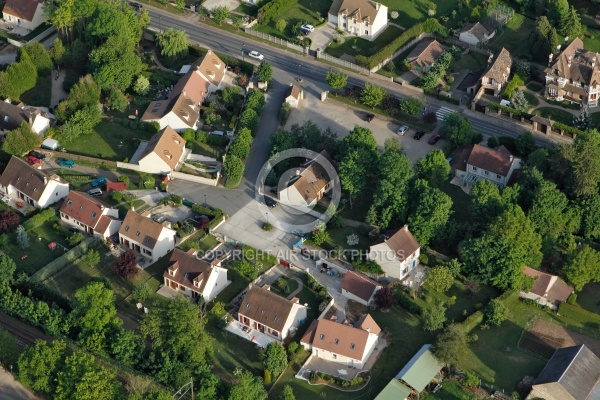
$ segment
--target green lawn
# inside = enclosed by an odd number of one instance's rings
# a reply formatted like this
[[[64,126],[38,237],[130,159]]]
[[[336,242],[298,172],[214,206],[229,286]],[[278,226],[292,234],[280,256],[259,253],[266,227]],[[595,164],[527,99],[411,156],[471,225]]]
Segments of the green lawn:
[[[526,85],[527,89],[528,89],[534,92],[540,92],[545,88],[539,83],[535,82],[531,82]]]
[[[591,113],[592,122],[592,126],[593,128],[597,128],[600,124],[600,112],[593,112],[595,113]]]
[[[219,372],[219,377],[224,375],[233,380],[233,373],[236,368],[242,368],[247,370],[258,376],[263,376],[263,366],[259,357],[259,351],[254,343],[251,342],[222,329],[217,328],[214,324],[210,323],[205,328],[213,339],[212,346],[214,356],[212,361],[215,367]]]
[[[360,55],[369,56],[375,53],[388,44],[402,33],[402,30],[396,26],[390,25],[387,29],[378,36],[373,42],[362,38],[347,36],[349,37],[344,37],[343,43],[332,42],[326,49],[327,53],[335,57],[340,57],[344,54],[348,54],[353,56]]]
[[[286,297],[291,293],[297,289],[299,285],[296,280],[285,276],[282,276],[275,281],[271,286],[271,291],[280,295]]]
[[[471,393],[465,390],[460,383],[453,379],[451,380],[444,380],[441,389],[436,393],[426,393],[420,396],[420,400],[476,400],[480,398]]]
[[[320,246],[321,247],[326,250],[335,250],[339,246],[345,249],[350,249],[348,248],[366,250],[370,245],[373,240],[362,233],[363,229],[347,226],[342,228],[331,228],[326,230],[329,234],[329,239]],[[359,244],[351,246],[347,244],[347,240],[348,236],[353,234],[359,236]]]
[[[101,261],[98,266],[94,267],[88,266],[80,259],[44,282],[45,285],[61,293],[66,297],[72,299],[76,290],[86,285],[89,280],[95,277],[102,277],[107,279],[110,283],[112,288],[115,293],[117,303],[120,302],[129,295],[136,285],[140,284],[149,280],[151,276],[146,270],[139,270],[137,276],[131,279],[123,278],[116,274],[113,267],[116,259],[109,251],[107,247],[103,245],[97,248],[101,256]]]
[[[201,252],[205,252],[215,247],[218,243],[216,237],[210,234],[208,234],[203,230],[196,232],[193,236],[189,238],[179,246],[178,246],[181,250],[186,251],[192,248],[199,250]]]
[[[231,282],[223,291],[218,294],[215,301],[220,301],[226,304],[228,304],[237,296],[246,289],[250,281],[249,279],[242,275],[233,268],[229,268],[227,277]]]
[[[522,42],[526,41],[530,34],[535,28],[534,21],[519,14],[515,13],[514,17],[507,25],[502,32],[498,32],[490,44],[490,48],[495,52],[499,52],[503,46],[515,57],[524,57],[530,53],[528,46],[524,46]]]
[[[50,107],[51,103],[52,80],[51,76],[45,76],[47,77],[38,78],[38,81],[35,87],[26,92],[21,96],[21,100],[26,104],[31,106],[35,106]]]
[[[393,11],[397,11],[399,15],[397,19],[392,19],[390,16],[390,22],[394,22],[406,28],[409,28],[417,23],[429,18],[428,14],[429,4],[433,2],[436,6],[436,12],[434,16],[436,18],[443,16],[451,17],[451,12],[456,9],[458,13],[458,0],[433,0],[429,1],[425,0],[382,0],[381,3],[387,6],[390,14]],[[455,21],[451,20],[448,22],[451,23]],[[459,19],[457,15],[457,20]]]
[[[525,97],[527,101],[531,107],[535,107],[539,105],[539,101],[537,97],[531,92],[527,91],[523,91]]]
[[[582,292],[578,293],[577,302],[578,305],[587,310],[595,313],[600,314],[600,283],[589,283],[584,286]]]
[[[298,22],[310,24],[314,26],[321,24],[322,18],[327,18],[327,13],[331,5],[331,1],[327,0],[299,0],[295,3],[286,9],[276,18],[267,25],[256,25],[254,29],[268,34],[285,39],[291,37],[291,28]],[[282,33],[275,28],[275,22],[280,19],[286,20],[287,24],[285,31]]]
[[[459,186],[451,184],[449,181],[443,184],[440,189],[445,193],[452,198],[453,203],[452,208],[453,213],[452,218],[459,221],[465,221],[471,219],[472,215],[469,210],[470,198]]]
[[[542,117],[547,117],[554,121],[563,123],[568,125],[572,125],[573,121],[573,114],[567,111],[558,108],[550,107],[540,107],[534,111],[534,114],[544,116]]]
[[[140,140],[148,140],[153,135],[140,129],[133,129],[120,124],[103,121],[94,128],[94,132],[89,135],[85,135],[70,143],[64,145],[68,152],[115,161],[121,161],[132,156],[139,145]]]
[[[488,57],[482,54],[473,52],[469,52],[468,54],[463,54],[459,60],[455,62],[452,66],[452,71],[458,72],[464,70],[469,70],[473,72],[479,71],[483,69],[487,66],[487,61]]]
[[[204,142],[192,141],[191,144],[193,153],[202,155],[220,160],[225,152],[225,146],[210,145],[210,144]]]
[[[585,48],[589,51],[600,52],[600,29],[593,29],[588,27],[585,36],[583,40]]]

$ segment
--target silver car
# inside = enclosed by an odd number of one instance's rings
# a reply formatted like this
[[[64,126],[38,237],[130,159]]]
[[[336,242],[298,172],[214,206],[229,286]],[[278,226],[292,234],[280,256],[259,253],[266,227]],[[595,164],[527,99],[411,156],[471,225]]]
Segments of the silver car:
[[[259,60],[263,60],[264,59],[264,55],[256,51],[251,51],[247,54],[251,57]]]
[[[406,125],[402,125],[397,131],[397,135],[398,134],[403,136],[409,129],[410,128]]]

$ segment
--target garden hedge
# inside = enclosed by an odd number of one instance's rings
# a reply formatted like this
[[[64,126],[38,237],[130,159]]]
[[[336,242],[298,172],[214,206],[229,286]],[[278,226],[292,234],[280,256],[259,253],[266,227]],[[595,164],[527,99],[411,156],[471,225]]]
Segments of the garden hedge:
[[[81,242],[81,243],[64,254],[51,262],[36,272],[30,279],[34,282],[42,282],[57,273],[77,259],[84,255],[90,247],[90,245],[94,242],[94,238],[88,237]]]
[[[563,316],[579,322],[588,326],[595,327],[600,326],[600,315],[589,311],[577,305],[572,305],[564,302],[559,305],[558,313]]]
[[[258,19],[261,24],[266,24],[278,16],[285,10],[297,2],[299,0],[272,0],[261,7],[258,11]]]

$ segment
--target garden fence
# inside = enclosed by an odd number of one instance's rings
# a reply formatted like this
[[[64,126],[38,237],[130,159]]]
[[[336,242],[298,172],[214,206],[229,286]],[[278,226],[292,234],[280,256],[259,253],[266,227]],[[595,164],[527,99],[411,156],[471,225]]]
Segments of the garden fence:
[[[360,73],[365,75],[369,75],[372,73],[369,70],[351,62],[334,57],[321,51],[317,51],[317,58],[333,63]]]
[[[382,61],[382,62],[371,69],[370,72],[375,72],[382,68],[389,62],[395,59],[399,55],[403,53],[409,49],[409,48],[425,38],[433,38],[436,36],[431,33],[423,33],[418,36],[410,41],[400,48],[389,57]]]
[[[259,38],[264,39],[269,41],[303,53],[307,52],[304,47],[292,43],[283,39],[272,36],[268,34],[251,29],[245,29],[245,33],[252,35]]]
[[[468,49],[471,51],[481,54],[486,55],[488,55],[492,52],[488,49],[485,49],[481,47],[469,44],[461,41],[454,38],[446,38],[442,41],[450,44],[455,45],[464,49]]]
[[[95,239],[90,237],[84,239],[81,243],[48,264],[32,275],[30,279],[34,282],[42,282],[59,272],[80,257],[84,255],[91,246]]]

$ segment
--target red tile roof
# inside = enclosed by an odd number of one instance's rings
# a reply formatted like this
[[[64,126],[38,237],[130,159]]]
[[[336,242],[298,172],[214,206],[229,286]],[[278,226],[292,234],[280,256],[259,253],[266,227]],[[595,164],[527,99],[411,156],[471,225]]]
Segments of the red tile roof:
[[[169,267],[163,272],[163,277],[172,280],[185,287],[198,293],[202,293],[210,275],[212,268],[210,264],[203,260],[198,259],[191,253],[176,249],[172,253],[169,262]],[[194,284],[195,280],[199,282],[199,287]]]
[[[514,159],[510,154],[504,151],[500,151],[479,145],[475,144],[472,149],[468,159],[467,164],[483,169],[502,176],[507,177]]]
[[[556,276],[528,267],[523,268],[524,274],[535,279],[534,285],[529,292],[545,298],[550,302],[553,303],[557,301],[563,302],[567,300],[569,296],[573,293],[574,289],[560,278]]]
[[[338,323],[325,319],[319,319],[314,329],[314,333],[307,333],[302,339],[303,342],[311,339],[312,346],[318,349],[325,350],[335,354],[342,355],[357,360],[362,360],[369,335],[369,332],[360,328]],[[308,330],[313,327],[312,323]]]
[[[253,285],[247,292],[239,309],[238,313],[279,332],[281,332],[293,308],[293,302],[266,289]]]
[[[345,274],[341,284],[341,288],[362,299],[366,301],[369,301],[375,291],[380,285],[376,282],[369,278],[367,276],[355,271],[350,271]]]
[[[68,195],[65,199],[60,209],[60,212],[94,229],[103,215],[105,208],[110,208],[110,206],[93,197],[81,192],[74,191],[70,191]]]
[[[112,182],[108,181],[106,185],[106,191],[123,191],[127,189],[127,185],[126,182]]]
[[[407,224],[388,237],[387,235],[383,235],[374,245],[386,243],[390,250],[394,251],[398,259],[402,261],[404,260],[414,253],[421,247],[409,230]]]
[[[43,4],[45,0],[7,0],[3,9],[3,13],[11,15],[27,21],[32,21],[35,15],[37,8]]]

